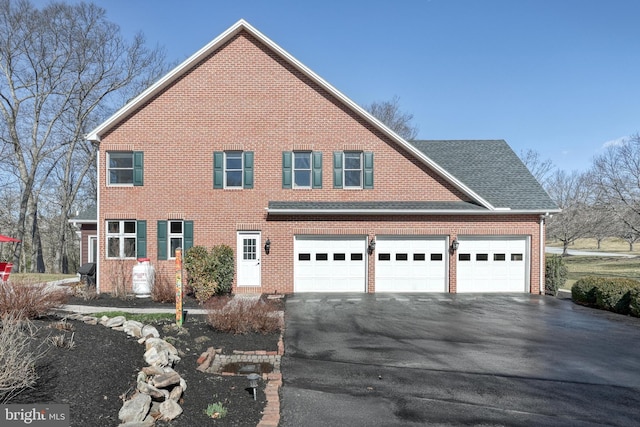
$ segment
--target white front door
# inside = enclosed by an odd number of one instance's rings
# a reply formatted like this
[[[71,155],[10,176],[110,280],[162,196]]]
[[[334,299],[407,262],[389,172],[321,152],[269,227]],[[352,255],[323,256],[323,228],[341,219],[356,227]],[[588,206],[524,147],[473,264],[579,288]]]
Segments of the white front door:
[[[238,232],[237,237],[237,274],[238,286],[261,286],[261,232]]]

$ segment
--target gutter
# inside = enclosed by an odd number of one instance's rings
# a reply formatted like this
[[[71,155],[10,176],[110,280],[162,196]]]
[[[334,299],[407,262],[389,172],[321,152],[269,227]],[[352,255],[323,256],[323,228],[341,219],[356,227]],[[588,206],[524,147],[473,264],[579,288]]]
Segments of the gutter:
[[[271,209],[265,208],[269,215],[511,215],[515,214],[520,215],[535,215],[548,216],[550,211],[530,210],[511,210],[507,209],[493,210],[489,210],[479,209],[475,210],[427,209],[400,209],[396,210],[388,209],[314,209]]]

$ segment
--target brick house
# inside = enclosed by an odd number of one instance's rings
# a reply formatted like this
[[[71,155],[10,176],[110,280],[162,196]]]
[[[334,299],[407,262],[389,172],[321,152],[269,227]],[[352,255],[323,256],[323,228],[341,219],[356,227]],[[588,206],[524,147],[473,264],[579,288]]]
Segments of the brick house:
[[[172,277],[174,248],[228,244],[237,252],[233,293],[346,292],[542,292],[544,280],[544,217],[559,210],[504,141],[405,141],[242,19],[121,109],[89,134],[88,139],[100,142],[97,227],[98,245],[98,290],[112,292],[115,273],[131,269],[138,257],[148,257],[161,275]]]

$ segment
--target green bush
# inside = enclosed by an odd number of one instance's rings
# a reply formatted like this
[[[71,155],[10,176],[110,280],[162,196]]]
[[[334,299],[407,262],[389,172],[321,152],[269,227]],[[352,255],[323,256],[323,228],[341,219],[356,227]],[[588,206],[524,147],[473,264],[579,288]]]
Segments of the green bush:
[[[596,288],[596,304],[599,308],[623,314],[629,314],[630,310],[630,291],[636,288],[640,285],[637,281],[629,279],[611,279],[607,282],[603,283]]]
[[[571,289],[573,301],[580,304],[593,306],[596,305],[596,295],[595,293],[598,283],[601,279],[596,277],[590,276],[582,278],[575,282]]]
[[[631,279],[621,278],[605,278],[589,276],[579,280],[572,286],[572,298],[577,303],[588,305],[622,314],[636,313],[640,313],[640,282]]]
[[[630,314],[636,317],[640,317],[640,287],[639,287],[632,289],[630,292]]]
[[[561,288],[566,282],[568,275],[568,269],[562,256],[558,255],[552,255],[547,257],[546,256],[545,287],[545,293],[550,294],[555,296],[559,288]]]
[[[187,273],[188,286],[192,289],[197,300],[203,303],[215,295],[227,293],[231,291],[234,273],[234,266],[233,251],[229,246],[223,245],[219,245],[212,248],[210,252],[203,246],[195,246],[189,249],[185,255],[185,269]]]

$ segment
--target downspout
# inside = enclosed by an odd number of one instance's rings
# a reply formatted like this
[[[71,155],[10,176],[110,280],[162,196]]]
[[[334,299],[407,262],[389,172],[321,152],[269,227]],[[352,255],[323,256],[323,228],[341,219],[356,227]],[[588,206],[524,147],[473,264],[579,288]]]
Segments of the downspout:
[[[97,247],[96,260],[96,271],[95,275],[96,285],[96,293],[100,295],[100,260],[102,255],[101,242],[100,231],[101,233],[100,208],[101,204],[100,203],[101,174],[100,161],[100,149],[98,148],[97,152],[96,161],[97,183],[96,206],[96,243]]]
[[[545,296],[545,279],[544,275],[545,271],[545,253],[544,230],[545,218],[549,217],[549,213],[543,214],[545,215],[540,215],[539,232],[539,284],[540,294]]]

